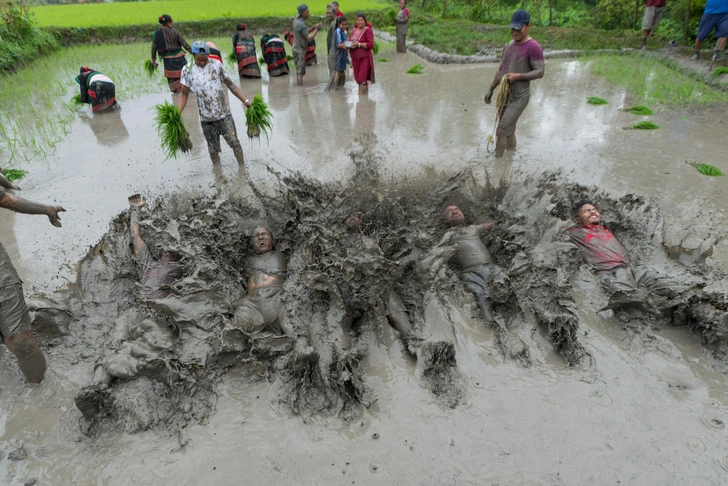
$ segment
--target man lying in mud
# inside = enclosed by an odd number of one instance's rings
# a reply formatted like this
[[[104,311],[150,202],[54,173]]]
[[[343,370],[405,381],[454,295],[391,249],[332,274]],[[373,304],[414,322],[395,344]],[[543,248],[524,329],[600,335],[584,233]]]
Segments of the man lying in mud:
[[[20,368],[27,380],[31,383],[37,384],[43,380],[46,367],[46,362],[44,354],[33,337],[29,312],[25,302],[22,287],[22,283],[3,245],[0,243],[0,341],[16,356]],[[3,183],[0,187],[0,207],[24,214],[40,214],[48,216],[52,226],[61,227],[59,212],[65,211],[62,207],[38,204],[7,193],[5,189],[7,185],[12,185],[2,176]]]
[[[600,278],[610,291],[610,303],[604,310],[622,307],[637,307],[658,316],[668,308],[676,306],[680,303],[671,303],[668,299],[671,293],[665,284],[654,272],[634,270],[625,249],[602,220],[599,212],[591,201],[579,201],[574,208],[574,219],[577,224],[567,229],[568,236],[573,244],[582,249],[586,263]]]
[[[465,216],[459,207],[452,205],[445,208],[444,213],[445,220],[450,229],[444,236],[438,246],[448,245],[454,243],[454,252],[455,262],[460,271],[460,277],[466,290],[474,295],[484,321],[496,329],[498,343],[504,353],[527,362],[529,354],[527,346],[519,340],[510,337],[505,324],[494,316],[493,303],[506,303],[511,294],[509,278],[505,270],[493,262],[489,251],[481,239],[480,236],[493,227],[496,222],[492,221],[477,225],[467,225]]]
[[[416,332],[407,312],[407,308],[390,284],[379,289],[377,308],[385,315],[388,322],[400,335],[408,352],[418,360],[418,366],[427,374],[438,364],[449,366],[455,364],[455,350],[452,343],[441,341],[427,341],[423,343],[423,338]],[[396,266],[403,268],[409,265],[414,259],[410,257],[398,262],[392,262],[386,259],[376,239],[365,234],[360,213],[354,213],[345,221],[350,233],[343,241],[347,249],[347,261],[367,277],[377,278],[377,276],[366,270],[371,267],[377,268],[381,265],[389,272],[397,272]],[[366,310],[366,304],[353,296],[357,292],[352,282],[344,282],[339,286],[346,309],[344,325],[344,334],[349,334],[355,320],[361,318]],[[369,285],[366,290],[371,290]]]
[[[225,348],[238,341],[238,349],[222,349],[222,351],[243,350],[246,341],[260,347],[260,343],[266,342],[272,352],[280,340],[283,345],[295,338],[294,357],[297,369],[316,357],[314,350],[310,347],[306,336],[296,334],[296,330],[288,317],[283,297],[282,288],[287,278],[287,262],[285,254],[274,249],[275,242],[269,228],[261,225],[255,229],[253,245],[257,254],[248,258],[245,265],[248,275],[246,296],[237,303],[234,318],[232,324],[233,330],[242,332],[242,340],[233,338],[228,329],[221,345]]]
[[[116,353],[104,363],[98,363],[95,368],[92,383],[81,390],[75,398],[76,405],[87,419],[94,417],[103,407],[103,395],[114,379],[128,380],[142,374],[153,374],[156,369],[162,366],[158,356],[165,350],[171,349],[176,340],[176,335],[169,327],[150,313],[146,318],[142,315],[130,320],[120,318],[115,324],[114,336],[116,340],[122,343]],[[146,200],[137,193],[128,199],[131,207],[130,228],[130,235],[132,250],[137,266],[140,284],[139,295],[142,300],[147,301],[164,299],[170,296],[170,284],[182,278],[184,273],[180,263],[181,257],[176,253],[163,251],[161,260],[156,260],[141,235],[139,220],[139,210],[146,205]]]

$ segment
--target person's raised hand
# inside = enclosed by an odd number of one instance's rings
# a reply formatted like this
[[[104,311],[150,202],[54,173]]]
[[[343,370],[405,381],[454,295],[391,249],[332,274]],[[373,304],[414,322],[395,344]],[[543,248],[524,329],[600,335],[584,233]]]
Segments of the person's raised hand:
[[[134,194],[128,198],[128,201],[131,207],[134,208],[138,209],[146,205],[146,201],[144,197],[139,194]]]
[[[59,212],[65,212],[64,208],[60,206],[47,206],[47,214],[52,225],[56,227],[62,227],[60,219]]]

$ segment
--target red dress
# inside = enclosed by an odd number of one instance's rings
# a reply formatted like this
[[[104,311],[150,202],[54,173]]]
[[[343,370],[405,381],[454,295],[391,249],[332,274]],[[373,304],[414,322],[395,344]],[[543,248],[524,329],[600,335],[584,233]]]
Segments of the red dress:
[[[352,62],[355,80],[358,85],[365,85],[369,80],[372,84],[375,82],[373,54],[371,50],[374,44],[374,38],[372,29],[367,26],[363,29],[354,28],[349,40],[355,43],[358,42],[363,45],[358,48],[354,48],[350,49],[350,54]]]

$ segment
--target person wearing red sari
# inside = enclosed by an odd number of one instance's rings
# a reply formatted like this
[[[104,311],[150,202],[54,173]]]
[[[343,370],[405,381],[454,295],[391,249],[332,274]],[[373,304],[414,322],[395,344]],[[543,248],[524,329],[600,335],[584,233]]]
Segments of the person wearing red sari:
[[[368,22],[364,13],[358,13],[356,19],[356,25],[349,39],[353,44],[350,50],[350,54],[352,62],[355,80],[359,87],[359,94],[366,94],[368,91],[368,82],[375,83],[374,62],[372,50],[374,43],[374,38],[372,29]]]

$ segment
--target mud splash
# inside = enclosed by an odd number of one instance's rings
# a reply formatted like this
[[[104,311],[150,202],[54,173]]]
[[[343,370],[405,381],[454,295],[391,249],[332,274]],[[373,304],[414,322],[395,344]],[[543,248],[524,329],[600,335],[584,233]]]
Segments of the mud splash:
[[[354,155],[355,184],[319,183],[301,176],[281,177],[275,196],[243,197],[222,192],[212,195],[178,194],[162,198],[142,219],[143,233],[149,247],[161,254],[162,249],[182,254],[186,277],[172,284],[170,298],[142,302],[129,243],[129,214],[123,213],[113,221],[109,231],[78,265],[78,282],[48,298],[34,300],[35,328],[57,361],[92,375],[97,368],[114,369],[115,380],[109,387],[84,388],[77,398],[94,410],[92,422],[84,422],[87,433],[120,428],[130,432],[150,429],[175,431],[194,423],[203,423],[214,414],[219,378],[232,368],[241,368],[249,386],[261,381],[271,382],[280,410],[302,416],[336,416],[352,421],[378,399],[367,387],[361,363],[369,353],[370,336],[389,326],[384,295],[396,291],[412,323],[412,330],[397,333],[403,350],[416,362],[421,382],[446,409],[468,402],[453,346],[430,307],[434,300],[447,309],[461,308],[482,325],[474,300],[449,262],[452,252],[438,242],[446,231],[441,209],[457,203],[472,223],[495,219],[496,226],[484,239],[496,263],[508,270],[511,293],[496,302],[492,331],[502,358],[526,366],[544,362],[549,352],[536,337],[542,329],[568,365],[582,371],[584,380],[593,382],[599,374],[588,348],[573,295],[578,277],[595,279],[582,265],[578,250],[566,240],[564,231],[570,224],[572,203],[584,199],[593,200],[629,252],[635,266],[659,266],[664,275],[683,284],[682,306],[658,319],[632,307],[616,311],[625,328],[642,335],[658,324],[687,325],[701,335],[721,364],[725,364],[728,326],[723,275],[703,264],[688,268],[670,262],[661,241],[662,222],[658,210],[640,197],[629,195],[617,200],[598,190],[563,181],[557,173],[523,179],[519,182],[479,183],[469,170],[442,182],[388,185],[379,182],[376,158]],[[272,229],[277,249],[288,257],[288,278],[283,289],[287,312],[297,332],[308,337],[317,359],[298,367],[291,339],[284,336],[236,339],[229,332],[237,301],[244,295],[245,261],[254,251],[249,237],[261,223]],[[361,222],[353,232],[350,221],[353,214]],[[346,326],[346,316],[353,314],[353,324]],[[457,326],[454,318],[443,325]]]

